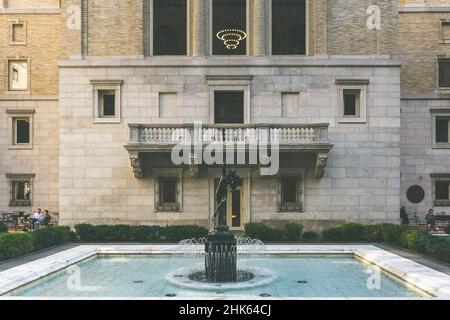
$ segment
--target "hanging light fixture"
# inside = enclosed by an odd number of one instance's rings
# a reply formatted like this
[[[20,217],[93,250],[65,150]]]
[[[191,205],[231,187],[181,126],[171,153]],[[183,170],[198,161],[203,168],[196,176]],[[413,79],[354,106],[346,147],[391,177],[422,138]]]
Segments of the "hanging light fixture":
[[[246,39],[247,35],[244,31],[237,29],[223,29],[216,34],[217,38],[223,41],[227,49],[232,50],[236,50],[242,40]]]

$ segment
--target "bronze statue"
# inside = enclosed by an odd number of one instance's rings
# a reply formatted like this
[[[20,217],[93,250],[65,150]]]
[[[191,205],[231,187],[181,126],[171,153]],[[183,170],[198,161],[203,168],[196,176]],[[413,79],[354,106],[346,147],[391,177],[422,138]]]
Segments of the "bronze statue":
[[[218,218],[216,228],[219,231],[224,231],[228,230],[227,223],[226,211],[227,203],[228,191],[228,187],[230,185],[231,191],[235,191],[240,184],[240,177],[236,174],[236,170],[232,168],[228,169],[228,173],[225,165],[222,170],[222,176],[216,191],[217,207],[214,214],[214,219]]]

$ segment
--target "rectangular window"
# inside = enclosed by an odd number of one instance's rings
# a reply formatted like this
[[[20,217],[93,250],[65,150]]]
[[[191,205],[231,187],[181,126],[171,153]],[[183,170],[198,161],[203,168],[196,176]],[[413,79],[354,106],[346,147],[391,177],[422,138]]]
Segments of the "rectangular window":
[[[445,207],[450,206],[450,174],[432,174],[431,176],[434,182],[434,205],[437,207]]]
[[[278,180],[278,211],[303,211],[303,200],[302,181],[302,177],[299,175],[281,175]]]
[[[187,55],[187,0],[153,0],[153,55]]]
[[[99,98],[99,106],[100,108],[99,113],[101,117],[115,117],[115,91],[113,90],[99,90],[98,94]]]
[[[366,107],[367,103],[367,93],[369,80],[365,79],[336,79],[336,83],[338,86],[338,94],[339,100],[338,104],[339,108],[338,113],[338,123],[358,124],[367,123],[367,117]]]
[[[215,124],[240,124],[244,123],[244,91],[214,91],[214,102]]]
[[[30,125],[30,118],[13,118],[14,137],[13,142],[14,145],[30,144],[31,140],[30,132],[31,134]]]
[[[439,87],[442,88],[450,88],[450,59],[440,59],[439,62]]]
[[[7,178],[9,179],[10,185],[10,206],[21,207],[27,207],[32,205],[32,182],[34,175],[20,174],[14,175],[16,174],[7,174]]]
[[[247,17],[246,0],[212,0],[213,8],[212,34],[213,52],[214,55],[246,55],[247,51]]]
[[[360,97],[361,91],[352,89],[353,90],[346,89],[345,88],[343,92],[344,104],[344,117],[359,117],[360,115]]]
[[[27,61],[23,60],[24,61],[19,61],[13,60],[15,61],[9,61],[9,90],[13,91],[28,90],[28,65]]]
[[[26,35],[27,31],[26,22],[22,21],[11,21],[10,24],[10,45],[26,45],[27,39]]]
[[[444,43],[450,43],[450,21],[448,20],[444,20],[442,21],[441,22],[441,38]]]
[[[114,123],[121,123],[121,86],[123,82],[122,80],[90,80],[93,86],[94,92],[94,123],[101,123],[105,124]]]
[[[179,185],[180,177],[166,177],[162,176],[158,178],[158,184],[157,188],[158,194],[158,200],[156,206],[158,211],[180,211],[181,206],[179,199],[180,198],[179,193]]]
[[[436,143],[443,143],[448,144],[450,141],[449,142],[450,130],[450,118],[448,117],[436,117]]]
[[[306,0],[272,0],[272,55],[306,55]]]
[[[25,29],[23,24],[15,24],[11,27],[13,28],[12,33],[13,31],[12,37],[13,42],[24,42],[25,40]]]

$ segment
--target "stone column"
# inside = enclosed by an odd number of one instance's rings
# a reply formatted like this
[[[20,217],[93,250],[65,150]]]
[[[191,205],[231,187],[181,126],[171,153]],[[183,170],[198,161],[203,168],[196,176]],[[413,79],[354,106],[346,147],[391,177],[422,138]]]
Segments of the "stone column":
[[[192,49],[193,56],[201,56],[205,55],[205,41],[206,43],[205,34],[205,16],[206,12],[205,7],[205,0],[193,0],[193,26]]]
[[[254,8],[253,29],[254,37],[253,54],[256,56],[262,56],[266,55],[266,16],[265,12],[266,0],[254,0]]]

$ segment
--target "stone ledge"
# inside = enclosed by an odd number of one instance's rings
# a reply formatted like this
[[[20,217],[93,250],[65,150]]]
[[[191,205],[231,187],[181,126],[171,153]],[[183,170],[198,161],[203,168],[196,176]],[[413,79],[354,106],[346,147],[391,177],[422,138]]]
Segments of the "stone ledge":
[[[58,61],[59,68],[106,68],[110,67],[119,68],[188,68],[249,67],[322,67],[392,67],[397,68],[401,66],[401,61],[392,59],[385,55],[352,56],[348,56],[341,56],[291,57],[270,56],[264,57],[217,57],[213,56],[203,57],[179,56],[175,57],[149,57],[141,59],[137,59],[133,57],[91,57],[85,60],[73,59]]]
[[[354,254],[358,258],[379,267],[394,276],[400,278],[410,285],[439,299],[450,299],[450,276],[412,261],[371,245],[267,245],[266,254]],[[175,253],[177,247],[173,245],[80,245],[80,246],[4,271],[0,273],[0,295],[7,293],[81,261],[93,257],[97,254],[168,254]]]

